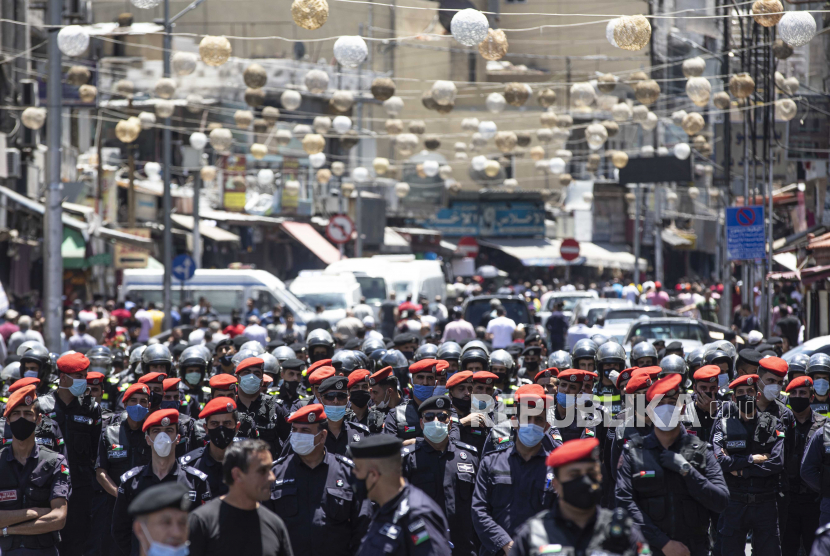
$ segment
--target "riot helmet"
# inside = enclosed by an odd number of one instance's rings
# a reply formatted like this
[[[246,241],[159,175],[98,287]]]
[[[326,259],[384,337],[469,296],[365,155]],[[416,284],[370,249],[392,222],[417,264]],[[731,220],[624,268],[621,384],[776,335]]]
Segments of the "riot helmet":
[[[281,363],[289,359],[296,359],[296,354],[293,349],[288,346],[281,346],[274,349],[271,353],[277,360]]]
[[[733,375],[734,369],[734,362],[733,358],[723,351],[719,350],[715,350],[706,353],[704,357],[704,363],[707,365],[716,365],[720,367],[723,372],[725,370],[730,377]],[[726,370],[720,365],[726,365]]]
[[[810,358],[807,373],[811,377],[817,373],[821,373],[830,375],[830,355],[822,353],[814,353]]]
[[[462,352],[460,345],[458,343],[451,341],[443,343],[439,346],[435,357],[436,359],[450,362],[459,360]]]
[[[234,370],[238,365],[239,363],[246,359],[254,357],[258,357],[259,353],[258,355],[254,350],[247,349],[241,350],[235,354],[233,356],[231,360]]]
[[[46,347],[38,343],[28,345],[25,351],[21,354],[19,360],[22,377],[35,377],[44,382],[48,379],[51,369],[51,361],[49,352]],[[27,367],[31,367],[33,364],[37,369],[27,369]]]
[[[422,359],[435,359],[438,351],[438,346],[431,344],[426,343],[420,346],[415,352],[413,359],[413,361],[418,361]]]
[[[602,334],[597,333],[591,336],[590,339],[596,344],[597,348],[598,348],[610,340],[609,339],[608,337]]]
[[[43,346],[43,344],[36,340],[29,340],[22,343],[18,346],[17,353],[18,356],[22,356],[26,351],[34,346]]]
[[[271,354],[266,352],[258,355],[263,361],[263,373],[273,377],[275,385],[278,380],[279,380],[280,364],[278,360]]]
[[[335,370],[335,374],[342,374],[347,376],[359,367],[359,362],[353,351],[344,349],[337,352],[333,355],[331,365]]]
[[[685,358],[688,368],[689,374],[693,375],[698,369],[704,365],[705,357],[705,350],[702,346],[687,353]]]
[[[251,340],[244,343],[240,346],[239,351],[247,349],[255,352],[257,356],[262,354],[266,352],[265,348],[263,347],[261,343],[255,340]]]
[[[799,376],[806,374],[810,364],[810,356],[803,354],[798,354],[788,362],[788,381],[791,381]]]
[[[588,360],[588,364],[586,370],[594,371],[595,358],[598,348],[597,344],[592,339],[584,338],[576,342],[572,349],[572,360],[575,368],[580,368],[580,361]]]
[[[194,386],[200,383],[204,378],[211,359],[206,349],[200,349],[204,346],[190,346],[183,351],[179,359],[179,371],[188,385]],[[196,371],[192,370],[196,367]]]
[[[564,350],[558,350],[551,354],[548,359],[548,367],[560,370],[568,369],[572,368],[573,362],[570,353]]]
[[[461,351],[462,356],[468,350],[476,348],[481,349],[485,354],[489,355],[490,352],[487,346],[483,341],[477,339],[469,341],[465,344]]]
[[[0,378],[7,387],[13,384],[13,383],[21,378],[21,365],[19,361],[15,361],[5,366],[0,373]]]
[[[403,386],[409,384],[409,363],[405,355],[400,350],[392,349],[387,351],[382,357],[380,364],[382,369],[391,365],[394,376],[396,376],[400,385]]]
[[[135,346],[130,353],[129,362],[129,366],[130,372],[134,373],[138,377],[144,375],[143,370],[141,365],[143,352],[144,352],[147,346]]]
[[[324,359],[330,359],[334,353],[335,343],[330,333],[323,329],[318,328],[312,331],[308,336],[306,340],[309,358],[312,363]]]
[[[663,377],[669,374],[681,374],[685,379],[687,372],[687,368],[685,360],[681,357],[677,355],[672,354],[666,356],[661,360],[660,365],[661,371],[658,377]]]
[[[171,373],[173,358],[167,346],[163,344],[153,344],[145,348],[141,356],[141,363],[143,374],[147,374],[150,370],[151,366],[160,365],[164,367],[164,371],[169,377]]]
[[[649,341],[641,341],[632,347],[630,357],[631,363],[633,366],[642,367],[652,366],[657,364],[659,357],[656,349]],[[647,361],[646,358],[650,358]]]
[[[613,370],[620,372],[626,367],[626,356],[625,349],[617,343],[609,341],[599,346],[596,356],[596,366],[602,378],[611,380],[609,373]],[[610,368],[615,365],[615,368]]]
[[[384,349],[385,345],[383,341],[375,337],[366,339],[361,346],[361,350],[365,355],[369,356],[373,352],[378,349]]]
[[[459,360],[459,369],[463,371],[466,370],[470,370],[474,372],[482,370],[488,371],[490,367],[490,361],[488,353],[483,349],[475,347],[471,349],[463,351]],[[512,363],[512,357],[510,359]]]
[[[87,351],[86,356],[90,360],[89,372],[99,372],[107,376],[110,374],[114,357],[111,351],[107,346],[97,345]]]

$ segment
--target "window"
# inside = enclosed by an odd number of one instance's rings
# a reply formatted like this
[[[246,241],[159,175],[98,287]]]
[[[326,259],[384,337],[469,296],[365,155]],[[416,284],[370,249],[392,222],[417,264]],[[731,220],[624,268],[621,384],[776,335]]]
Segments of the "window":
[[[243,293],[241,289],[194,289],[189,292],[192,299],[197,300],[202,297],[209,301],[214,311],[221,315],[229,315],[232,311],[237,310],[242,311],[244,307]]]
[[[348,306],[344,294],[340,293],[310,293],[308,294],[297,294],[297,297],[303,302],[311,307],[322,306],[326,310],[346,309]]]
[[[709,341],[708,333],[699,325],[688,323],[654,323],[652,324],[644,324],[635,326],[628,337],[641,336],[649,339],[678,340],[695,340],[704,343]]]
[[[366,298],[367,303],[381,302],[385,300],[387,296],[386,291],[386,284],[384,278],[372,277],[364,277],[358,276],[356,279],[360,285],[361,289],[361,295]]]
[[[486,326],[491,319],[490,299],[481,299],[468,304],[465,311],[464,319],[471,323],[474,327],[481,326]],[[518,324],[523,323],[527,324],[530,322],[529,313],[526,305],[523,301],[515,300],[502,299],[500,300],[505,310],[506,316]]]

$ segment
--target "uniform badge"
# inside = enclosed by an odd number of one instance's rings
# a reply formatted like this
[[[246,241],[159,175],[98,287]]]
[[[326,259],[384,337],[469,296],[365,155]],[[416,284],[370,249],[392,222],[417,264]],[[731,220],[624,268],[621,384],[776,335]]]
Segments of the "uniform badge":
[[[190,490],[192,491],[188,491],[188,496],[191,501],[195,503],[196,499],[197,494],[195,490]]]
[[[314,413],[309,413],[307,417],[308,422],[311,423],[315,422],[316,418],[316,414]]]
[[[374,384],[375,386],[375,379],[373,378],[369,378],[368,381],[369,385],[373,386]]]
[[[467,458],[467,454],[464,452],[460,452],[460,457],[462,460],[466,460]]]
[[[336,383],[336,389],[339,390],[343,389],[343,382],[341,381]]]
[[[493,379],[491,378],[487,378],[486,380],[486,384],[492,384]]]
[[[0,491],[0,502],[13,501],[17,500],[18,496],[17,495],[17,490],[7,490],[3,491]]]
[[[170,420],[168,417],[164,417],[161,421],[161,425],[163,426],[167,426],[170,424]]]
[[[344,486],[344,482],[342,479],[338,479],[336,482],[336,486],[338,487],[342,487]]]
[[[746,381],[746,382],[748,385],[752,385],[754,380],[752,377],[748,377]]]
[[[226,408],[229,413],[233,412],[233,406],[231,403],[227,403],[226,406]]]
[[[358,434],[354,434],[353,436],[353,440],[354,442],[358,442],[360,440],[360,436]]]
[[[32,405],[33,401],[32,396],[26,396],[24,400],[24,405]]]
[[[570,375],[569,380],[569,381],[574,382],[576,381],[576,375]]]
[[[459,472],[462,473],[474,473],[474,467],[472,464],[466,463],[458,463],[457,466]]]
[[[441,408],[443,408],[444,404],[444,400],[443,399],[440,399],[436,400],[436,407]]]
[[[390,523],[386,523],[381,529],[379,533],[386,536],[393,540],[397,539],[400,533],[400,527],[397,526]]]

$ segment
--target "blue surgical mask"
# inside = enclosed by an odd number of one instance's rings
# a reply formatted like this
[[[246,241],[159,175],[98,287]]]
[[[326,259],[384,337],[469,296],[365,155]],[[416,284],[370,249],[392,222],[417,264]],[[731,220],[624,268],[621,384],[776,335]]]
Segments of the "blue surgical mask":
[[[163,400],[160,405],[160,409],[174,409],[179,411],[181,406],[181,401],[171,400]]]
[[[569,407],[573,405],[575,401],[575,396],[571,394],[566,394],[559,391],[556,395],[556,404],[564,408]]]
[[[200,382],[201,378],[201,372],[191,372],[185,374],[185,379],[188,384],[192,385],[196,385]]]
[[[146,527],[143,523],[140,523],[146,539],[152,544],[147,552],[147,556],[188,556],[189,552],[188,542],[180,546],[171,546],[153,541]]]
[[[446,386],[438,385],[439,386],[435,386],[432,396],[442,396],[447,394],[448,390]]]
[[[138,405],[127,406],[126,410],[129,417],[131,419],[135,422],[140,422],[144,420],[149,412],[149,408],[136,404]]]
[[[72,379],[73,381],[72,385],[67,388],[73,396],[79,397],[83,395],[87,388],[87,382],[85,378],[81,379]]]
[[[299,455],[306,455],[312,452],[316,446],[315,441],[317,435],[313,435],[308,433],[304,433],[292,432],[289,437],[289,440],[293,451]]]
[[[325,405],[324,408],[328,420],[335,421],[340,421],[344,418],[345,414],[346,406],[339,406]]]
[[[249,395],[253,395],[257,393],[261,385],[262,379],[257,376],[253,374],[248,374],[241,377],[240,382],[240,387],[243,392]]]
[[[24,372],[24,377],[27,378],[37,378],[38,376],[38,371],[29,370]]]
[[[541,441],[545,434],[545,430],[540,426],[533,424],[520,425],[518,432],[518,438],[521,443],[528,448],[536,446]]]
[[[823,396],[827,394],[828,390],[830,390],[830,382],[825,379],[818,379],[814,381],[814,389],[817,394]]]
[[[723,373],[718,375],[718,385],[719,389],[727,387],[729,383],[729,376]]]
[[[435,388],[434,386],[420,385],[413,385],[413,391],[415,398],[420,401],[424,401],[433,396]]]
[[[423,433],[425,438],[430,441],[437,444],[442,442],[447,438],[449,426],[448,423],[442,423],[439,421],[431,421],[424,424]]]

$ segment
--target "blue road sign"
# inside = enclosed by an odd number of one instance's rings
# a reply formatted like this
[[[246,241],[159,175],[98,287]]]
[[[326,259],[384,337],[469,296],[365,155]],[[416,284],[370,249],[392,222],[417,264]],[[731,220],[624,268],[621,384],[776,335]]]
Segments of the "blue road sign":
[[[727,260],[750,260],[766,258],[764,206],[745,206],[741,207],[726,207],[727,244]]]
[[[172,276],[177,280],[182,282],[190,279],[194,276],[196,268],[196,264],[193,258],[187,254],[182,254],[175,257],[172,262]]]

